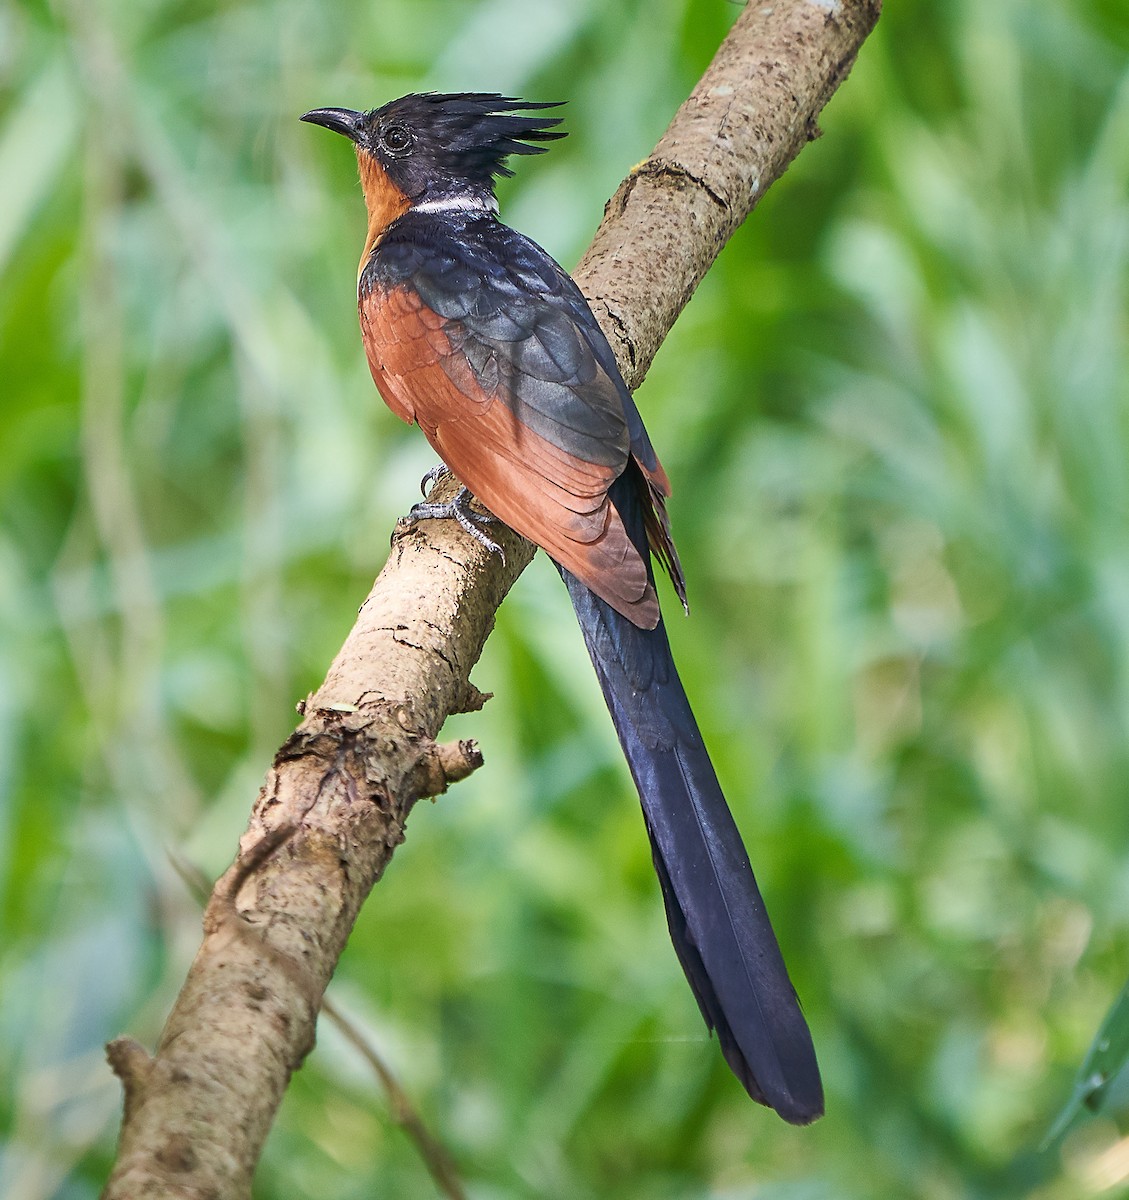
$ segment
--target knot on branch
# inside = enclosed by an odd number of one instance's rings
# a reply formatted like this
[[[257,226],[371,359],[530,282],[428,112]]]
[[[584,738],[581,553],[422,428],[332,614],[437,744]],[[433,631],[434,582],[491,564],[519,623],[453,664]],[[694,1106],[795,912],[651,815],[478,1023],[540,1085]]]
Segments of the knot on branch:
[[[493,698],[493,692],[482,692],[472,683],[468,680],[459,693],[452,707],[452,712],[470,713],[481,711],[487,702]]]
[[[301,761],[304,770],[316,773],[318,779],[317,794],[323,797],[337,793],[347,801],[366,799],[383,808],[389,797],[389,782],[399,777],[401,784],[391,790],[406,799],[443,794],[449,785],[466,777],[483,764],[482,755],[475,740],[467,740],[438,744],[420,730],[411,710],[402,705],[379,705],[365,709],[339,704],[328,707],[306,707],[306,718],[277,754],[275,766]],[[491,694],[478,692],[468,681],[461,696],[464,712],[480,709]],[[294,813],[291,819],[300,821],[305,814]]]
[[[425,746],[413,770],[409,785],[418,797],[433,797],[444,793],[449,785],[464,779],[483,764],[483,756],[475,740],[459,740],[461,741],[440,744],[430,743]]]
[[[127,1123],[141,1101],[153,1068],[153,1060],[143,1046],[131,1037],[123,1036],[115,1039],[106,1045],[106,1057],[113,1072],[122,1081],[124,1096],[124,1119]]]

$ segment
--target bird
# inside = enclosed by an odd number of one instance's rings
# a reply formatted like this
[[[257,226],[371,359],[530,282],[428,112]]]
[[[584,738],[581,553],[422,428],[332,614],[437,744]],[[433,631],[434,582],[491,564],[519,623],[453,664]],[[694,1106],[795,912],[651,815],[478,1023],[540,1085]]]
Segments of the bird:
[[[497,93],[411,93],[368,111],[317,107],[300,119],[341,134],[354,144],[369,223],[358,272],[358,310],[364,348],[377,390],[397,417],[419,426],[443,463],[424,482],[448,470],[462,486],[450,502],[416,504],[410,519],[453,518],[489,551],[502,552],[487,532],[491,519],[500,520],[547,552],[565,583],[640,799],[673,945],[708,1029],[716,1032],[724,1058],[749,1095],[793,1124],[807,1124],[823,1114],[823,1089],[813,1043],[742,842],[677,672],[655,590],[654,560],[666,570],[685,608],[686,587],[665,504],[672,488],[596,317],[573,279],[543,248],[499,219],[495,187],[512,156],[542,153],[563,134],[554,102],[531,102]]]

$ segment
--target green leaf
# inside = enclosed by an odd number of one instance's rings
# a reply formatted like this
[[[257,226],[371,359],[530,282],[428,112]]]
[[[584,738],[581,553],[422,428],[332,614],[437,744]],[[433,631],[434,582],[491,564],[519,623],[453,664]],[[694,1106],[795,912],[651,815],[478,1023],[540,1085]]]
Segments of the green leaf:
[[[25,234],[27,227],[54,187],[59,174],[67,163],[77,127],[73,92],[61,61],[55,57],[30,81],[10,111],[0,133],[0,194],[5,197],[0,209],[0,273]]]
[[[1095,1114],[1101,1112],[1109,1100],[1112,1082],[1129,1061],[1129,981],[1109,1011],[1077,1075],[1072,1095],[1055,1122],[1043,1144],[1044,1148],[1062,1137],[1085,1109]]]

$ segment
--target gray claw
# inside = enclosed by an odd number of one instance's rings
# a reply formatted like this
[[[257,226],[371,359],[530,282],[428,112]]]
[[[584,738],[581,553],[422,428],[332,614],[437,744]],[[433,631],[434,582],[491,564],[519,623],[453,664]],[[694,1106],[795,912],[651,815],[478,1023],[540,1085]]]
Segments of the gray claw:
[[[426,499],[432,487],[452,473],[444,463],[440,462],[431,468],[422,478],[420,484],[421,493]]]

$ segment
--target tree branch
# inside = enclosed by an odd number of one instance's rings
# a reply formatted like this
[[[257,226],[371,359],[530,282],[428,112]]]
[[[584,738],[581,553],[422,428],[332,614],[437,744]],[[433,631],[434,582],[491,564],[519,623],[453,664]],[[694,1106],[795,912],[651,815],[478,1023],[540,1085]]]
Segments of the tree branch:
[[[215,887],[204,917],[204,939],[151,1060],[136,1043],[122,1038],[110,1046],[110,1061],[125,1086],[125,1109],[117,1164],[104,1193],[106,1200],[143,1200],[150,1197],[248,1198],[255,1165],[286,1085],[312,1046],[322,996],[364,899],[400,843],[408,815],[419,796],[439,794],[482,762],[472,742],[440,747],[434,740],[449,714],[480,709],[484,699],[469,682],[499,604],[534,552],[530,544],[504,530],[505,564],[448,522],[428,522],[414,528],[397,527],[388,559],[320,688],[302,705],[303,721],[275,755],[235,861]],[[723,245],[817,129],[816,121],[878,17],[880,0],[779,0],[747,6],[651,157],[631,173],[611,199],[591,247],[574,274],[612,343],[628,386],[638,386],[665,335]]]

